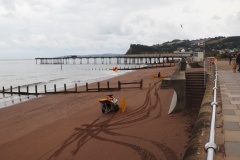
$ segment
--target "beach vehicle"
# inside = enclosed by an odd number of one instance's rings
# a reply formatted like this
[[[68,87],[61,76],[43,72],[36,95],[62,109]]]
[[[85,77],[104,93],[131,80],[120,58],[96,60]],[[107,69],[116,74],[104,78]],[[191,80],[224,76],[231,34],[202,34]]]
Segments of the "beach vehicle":
[[[118,112],[119,108],[119,105],[117,103],[118,100],[112,95],[114,94],[110,94],[105,98],[103,98],[99,99],[99,101],[101,104],[102,109],[102,113],[117,112]]]

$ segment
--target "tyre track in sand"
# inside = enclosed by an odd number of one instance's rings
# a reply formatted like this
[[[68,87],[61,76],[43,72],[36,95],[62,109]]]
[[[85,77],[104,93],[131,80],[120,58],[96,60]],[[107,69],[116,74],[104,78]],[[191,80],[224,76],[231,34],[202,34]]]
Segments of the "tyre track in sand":
[[[149,145],[152,145],[157,148],[159,152],[163,153],[166,160],[176,160],[178,159],[174,151],[169,147],[165,144],[162,144],[158,142],[149,140],[139,137],[117,133],[115,130],[123,128],[131,127],[132,125],[136,125],[140,123],[146,123],[155,119],[161,117],[161,102],[159,94],[160,88],[160,82],[150,83],[143,104],[136,109],[121,115],[114,114],[108,119],[100,122],[98,118],[90,124],[83,124],[81,128],[76,128],[73,134],[67,138],[64,142],[47,160],[52,160],[60,157],[63,152],[67,152],[67,148],[71,146],[75,146],[71,153],[66,153],[73,159],[80,149],[88,142],[93,139],[98,140],[104,142],[110,142],[114,144],[123,146],[133,150],[140,156],[142,160],[154,160],[161,159],[164,157],[159,157],[158,153],[151,151],[136,143],[125,142],[123,137],[130,139],[140,141]],[[115,141],[116,137],[121,137],[123,139],[121,142],[119,139]],[[99,135],[101,132],[101,136]]]

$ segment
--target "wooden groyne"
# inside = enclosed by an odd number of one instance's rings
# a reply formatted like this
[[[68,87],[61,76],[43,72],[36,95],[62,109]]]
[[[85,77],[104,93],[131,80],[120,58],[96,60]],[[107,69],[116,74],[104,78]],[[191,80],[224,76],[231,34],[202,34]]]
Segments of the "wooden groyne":
[[[140,67],[134,66],[136,67],[119,67],[118,70],[135,70],[146,69],[157,68],[172,67],[176,65],[176,63],[179,63],[177,61],[173,61],[169,63],[164,63],[156,65],[151,65]],[[109,69],[112,70],[114,69]]]
[[[48,91],[46,85],[44,85],[44,91],[40,90],[42,91],[37,90],[40,88],[36,85],[35,86],[35,91],[33,92],[29,92],[29,86],[24,87],[24,89],[27,91],[22,91],[20,86],[16,87],[18,88],[17,91],[13,91],[13,89],[11,85],[10,89],[5,89],[4,86],[0,92],[1,93],[2,93],[4,97],[5,94],[16,95],[35,95],[35,96],[47,94],[60,94],[77,93],[94,92],[98,92],[111,91],[124,89],[133,88],[138,88],[142,89],[143,84],[143,80],[138,81],[140,82],[122,82],[118,81],[117,84],[113,84],[111,87],[109,81],[107,82],[106,86],[102,85],[102,87],[100,82],[97,82],[97,87],[94,87],[90,88],[88,83],[86,83],[85,90],[80,91],[78,88],[77,84],[76,83],[74,88],[67,88],[66,84],[64,84],[64,89],[58,90],[57,89],[56,84],[54,84],[54,89],[52,91]],[[95,86],[94,84],[93,86]]]
[[[138,81],[140,82],[122,82],[118,81],[117,86],[118,87],[110,87],[110,84],[108,80],[107,85],[106,87],[102,86],[101,88],[100,82],[97,82],[97,87],[95,88],[89,88],[89,86],[87,82],[86,85],[86,92],[94,91],[96,92],[105,91],[109,91],[118,90],[125,89],[134,88],[138,88],[142,89],[143,84],[143,80]]]
[[[47,87],[48,86],[44,85],[44,92],[40,92],[38,89],[40,88],[36,85],[34,86],[35,90],[35,92],[29,92],[29,86],[23,87],[21,88],[20,86],[16,87],[19,89],[17,91],[13,91],[12,85],[11,87],[10,85],[10,89],[5,89],[3,86],[2,91],[0,91],[3,95],[8,94],[15,95],[13,94],[22,95],[36,95],[36,96],[44,94],[50,94],[67,93],[78,93],[77,88],[77,84],[75,84],[75,89],[74,91],[67,90],[67,87],[65,83],[64,86],[64,90],[57,91],[57,88],[55,83],[54,85],[54,90],[52,91],[47,91]],[[22,91],[21,89],[23,88],[27,90],[26,91]]]

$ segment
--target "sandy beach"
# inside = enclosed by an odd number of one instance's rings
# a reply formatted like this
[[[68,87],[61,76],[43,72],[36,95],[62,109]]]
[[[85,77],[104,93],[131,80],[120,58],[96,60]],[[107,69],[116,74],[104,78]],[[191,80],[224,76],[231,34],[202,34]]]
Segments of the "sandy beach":
[[[187,112],[183,112],[170,115],[167,114],[171,101],[173,93],[173,89],[161,89],[161,79],[151,77],[160,71],[162,75],[172,75],[177,67],[168,67],[166,68],[143,69],[100,82],[103,85],[110,81],[110,86],[117,85],[117,81],[126,82],[133,82],[143,80],[143,89],[137,88],[123,89],[119,91],[109,92],[95,92],[68,94],[48,95],[33,99],[13,106],[0,109],[0,159],[6,160],[80,160],[78,159],[89,160],[103,159],[126,160],[182,160],[190,134],[189,129],[194,121],[193,117]],[[126,99],[126,111],[122,114],[120,110],[116,113],[103,114],[98,99],[104,97],[109,93],[113,93],[118,100],[120,106],[124,96]],[[85,87],[79,87],[78,90],[85,90]],[[90,87],[97,86],[94,82]]]

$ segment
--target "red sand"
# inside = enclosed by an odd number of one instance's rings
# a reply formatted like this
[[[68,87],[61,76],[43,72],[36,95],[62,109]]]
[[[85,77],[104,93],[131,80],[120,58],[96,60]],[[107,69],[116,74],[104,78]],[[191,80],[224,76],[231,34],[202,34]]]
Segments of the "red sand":
[[[93,92],[89,93],[49,95],[34,99],[6,108],[0,109],[0,160],[77,160],[81,159],[86,160],[106,159],[123,160],[123,159],[136,160],[142,159],[147,160],[179,160],[183,159],[189,137],[189,127],[194,121],[190,115],[184,112],[171,115],[167,115],[173,93],[173,89],[160,89],[161,80],[157,78],[152,78],[152,74],[157,74],[160,70],[162,75],[172,75],[176,67],[169,68],[147,69],[135,71],[109,80],[110,86],[117,85],[117,81],[126,82],[133,82],[143,80],[143,89],[134,88],[111,92]],[[120,105],[125,96],[127,108],[125,113],[118,112],[116,113],[103,114],[98,99],[103,98],[109,93],[113,93]],[[105,80],[100,84],[106,84]],[[83,87],[78,90],[86,90]]]

